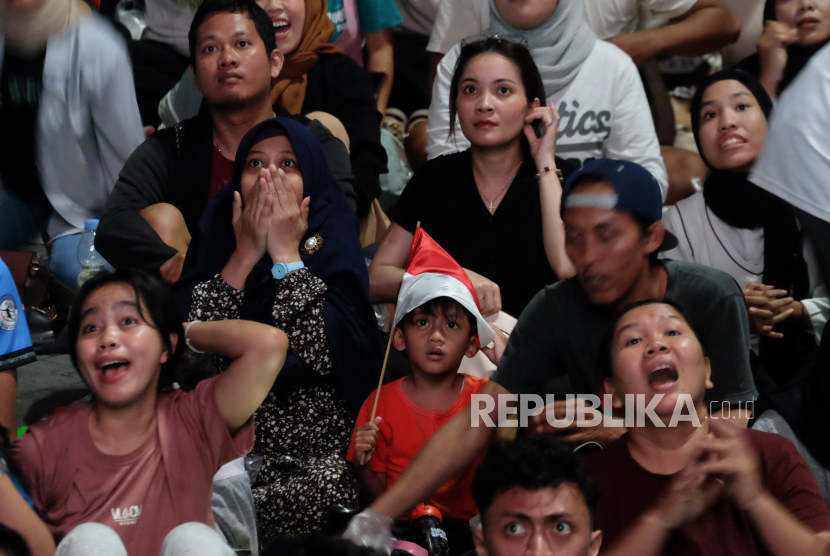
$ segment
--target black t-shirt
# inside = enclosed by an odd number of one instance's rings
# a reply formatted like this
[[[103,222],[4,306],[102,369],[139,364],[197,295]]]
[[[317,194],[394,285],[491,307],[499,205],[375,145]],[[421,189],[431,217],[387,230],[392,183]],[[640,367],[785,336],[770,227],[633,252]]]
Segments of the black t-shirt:
[[[509,343],[496,372],[491,379],[512,393],[563,396],[567,394],[598,394],[600,385],[599,355],[603,337],[614,321],[614,314],[605,307],[592,304],[575,276],[545,288],[532,301],[512,332]],[[665,297],[678,302],[685,310],[711,363],[711,379],[715,388],[706,391],[706,402],[718,402],[712,409],[720,408],[721,402],[747,402],[757,397],[749,361],[749,326],[744,297],[733,277],[721,271],[700,265],[678,261],[662,260],[668,276]]]
[[[25,200],[48,204],[42,188],[36,162],[36,135],[38,111],[42,95],[45,53],[33,58],[19,57],[7,49],[4,56],[0,78],[0,136],[0,176],[6,189],[17,194]]]
[[[545,254],[539,184],[535,177],[536,169],[533,159],[527,158],[492,216],[479,194],[472,169],[471,152],[467,151],[442,156],[428,162],[411,178],[397,203],[389,212],[390,219],[408,231],[414,232],[417,223],[463,267],[480,274],[499,285],[504,311],[518,317],[536,293],[545,286],[557,280]]]

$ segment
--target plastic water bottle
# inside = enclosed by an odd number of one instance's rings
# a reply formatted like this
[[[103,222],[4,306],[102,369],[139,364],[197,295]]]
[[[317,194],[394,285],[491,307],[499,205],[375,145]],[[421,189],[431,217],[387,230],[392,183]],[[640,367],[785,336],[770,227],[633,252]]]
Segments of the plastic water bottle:
[[[450,552],[447,536],[442,523],[442,516],[439,510],[435,507],[423,504],[419,504],[410,514],[408,519],[409,525],[409,540],[427,550],[429,556],[449,556]]]
[[[78,284],[79,288],[91,278],[102,270],[105,263],[105,261],[95,248],[95,236],[99,220],[95,219],[87,219],[85,222],[85,229],[79,243],[78,247],[77,256],[82,268],[78,276]]]

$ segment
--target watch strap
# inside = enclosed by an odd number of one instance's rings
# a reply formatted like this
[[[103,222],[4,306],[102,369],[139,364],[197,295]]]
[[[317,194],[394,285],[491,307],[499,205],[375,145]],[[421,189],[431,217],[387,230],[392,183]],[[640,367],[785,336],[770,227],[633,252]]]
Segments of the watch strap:
[[[271,271],[272,275],[275,279],[280,279],[284,278],[287,274],[295,270],[301,269],[305,266],[302,260],[297,262],[287,263],[278,263],[274,264]]]

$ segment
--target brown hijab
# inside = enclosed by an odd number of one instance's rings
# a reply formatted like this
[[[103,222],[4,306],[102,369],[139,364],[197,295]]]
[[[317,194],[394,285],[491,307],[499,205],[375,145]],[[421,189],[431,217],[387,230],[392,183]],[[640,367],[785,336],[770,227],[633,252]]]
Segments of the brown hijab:
[[[327,42],[334,31],[334,25],[328,17],[326,0],[305,0],[305,18],[301,40],[295,51],[287,55],[278,79],[272,90],[271,98],[273,103],[279,103],[293,114],[300,114],[302,107],[307,85],[307,74],[317,63],[320,55],[340,52],[339,48]]]

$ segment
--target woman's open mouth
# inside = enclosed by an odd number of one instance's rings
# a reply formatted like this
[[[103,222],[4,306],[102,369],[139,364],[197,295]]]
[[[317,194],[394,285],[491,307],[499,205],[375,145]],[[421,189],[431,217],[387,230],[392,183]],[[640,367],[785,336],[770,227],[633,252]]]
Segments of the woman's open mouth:
[[[286,21],[277,21],[272,23],[273,25],[276,39],[279,40],[283,39],[287,35],[289,31],[291,26],[290,22]]]
[[[667,364],[658,367],[649,373],[648,378],[648,382],[649,386],[659,390],[669,388],[675,384],[678,378],[678,372],[671,366]]]
[[[120,381],[127,373],[131,364],[127,361],[112,360],[114,361],[106,362],[99,367],[101,371],[101,381],[107,384],[111,384]]]
[[[740,145],[746,144],[747,140],[743,138],[736,135],[731,135],[720,142],[719,147],[720,151],[728,150],[731,148],[736,148]]]

